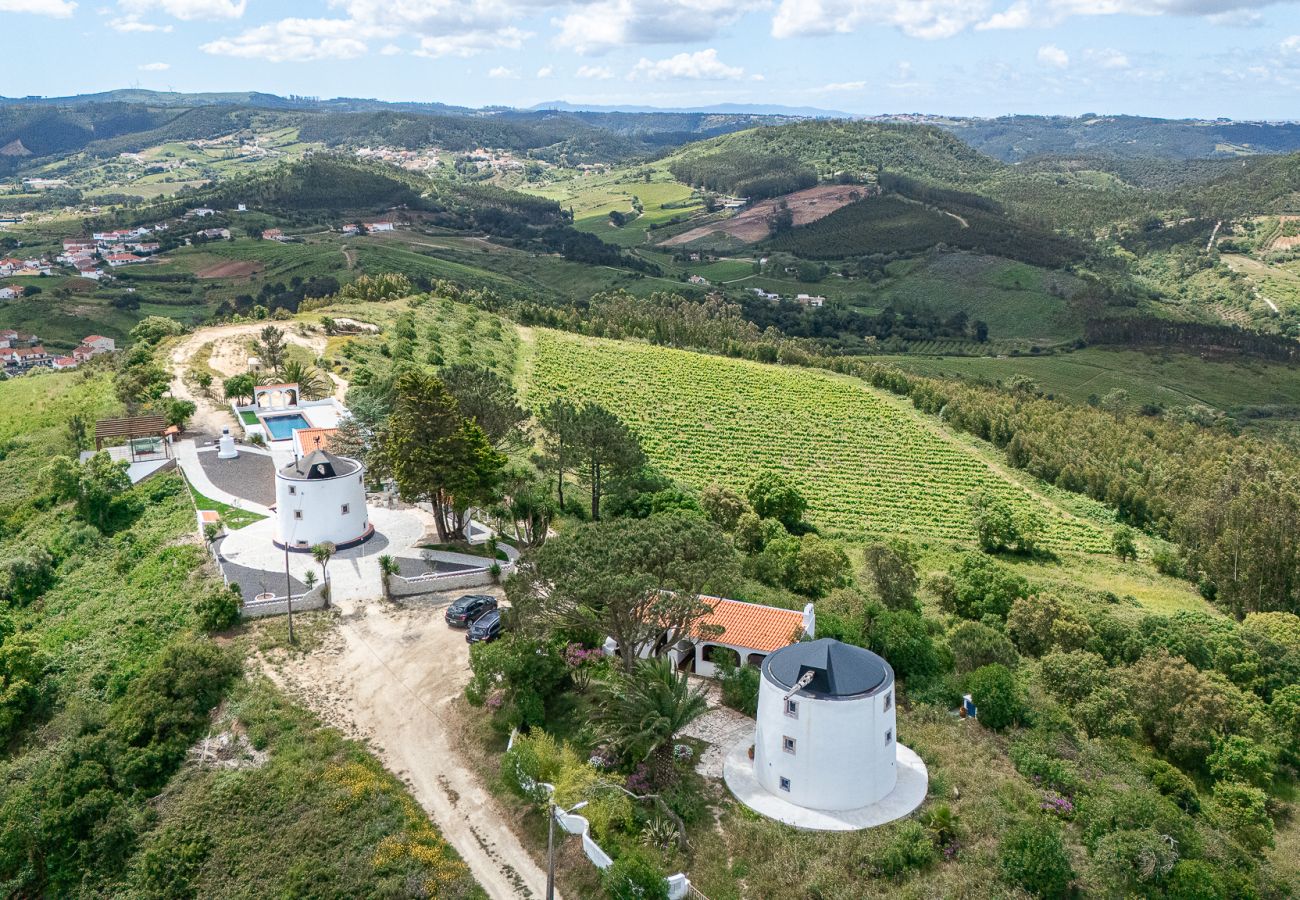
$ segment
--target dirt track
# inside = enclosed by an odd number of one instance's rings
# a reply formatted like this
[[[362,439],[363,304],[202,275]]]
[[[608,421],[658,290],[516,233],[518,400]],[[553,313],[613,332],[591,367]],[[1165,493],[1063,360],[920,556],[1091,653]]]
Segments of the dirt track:
[[[468,651],[463,632],[445,626],[440,605],[397,606],[374,600],[360,602],[340,601],[340,623],[321,648],[301,658],[267,667],[268,675],[304,705],[350,736],[367,742],[388,769],[403,780],[443,834],[469,865],[476,879],[493,898],[543,897],[546,876],[501,817],[494,800],[461,758],[449,734],[448,705],[461,694],[469,676]]]
[[[184,376],[194,358],[205,345],[213,344],[209,364],[220,377],[227,377],[245,371],[248,356],[246,341],[256,335],[268,322],[248,323],[201,328],[183,338],[169,353],[168,366],[172,378],[170,391],[174,397],[195,402],[197,409],[189,427],[198,432],[216,435],[224,428],[236,425],[228,406],[224,402],[211,400],[192,391],[184,380]],[[327,340],[323,334],[301,335],[294,330],[291,323],[281,323],[286,342],[309,348],[317,356],[325,351]],[[342,399],[348,386],[344,380],[328,373],[335,386],[335,396]],[[219,385],[213,391],[219,396]]]
[[[804,225],[822,218],[852,202],[855,194],[858,198],[866,195],[870,188],[862,185],[820,185],[754,204],[731,218],[700,226],[663,241],[663,246],[676,246],[689,243],[717,232],[723,232],[747,243],[759,242],[770,234],[770,219],[780,201],[785,201],[793,215],[794,225]]]

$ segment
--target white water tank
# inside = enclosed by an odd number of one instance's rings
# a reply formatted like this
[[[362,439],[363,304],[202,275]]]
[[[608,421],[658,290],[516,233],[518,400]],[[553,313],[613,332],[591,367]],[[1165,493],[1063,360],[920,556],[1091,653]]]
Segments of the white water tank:
[[[760,784],[771,794],[808,809],[832,811],[852,810],[877,802],[894,790],[897,779],[894,674],[888,663],[874,652],[827,638],[784,647],[769,654],[762,664],[754,752],[754,772]]]
[[[234,439],[228,427],[223,429],[222,434],[218,442],[218,448],[217,457],[220,459],[232,459],[237,458],[239,454],[236,448]]]

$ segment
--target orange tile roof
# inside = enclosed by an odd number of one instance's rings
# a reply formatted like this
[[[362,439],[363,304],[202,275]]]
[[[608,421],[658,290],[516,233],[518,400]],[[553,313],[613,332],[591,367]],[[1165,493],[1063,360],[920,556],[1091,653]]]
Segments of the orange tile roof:
[[[330,439],[336,432],[337,428],[306,428],[293,430],[301,448],[308,452],[315,449],[328,450],[330,446]],[[321,439],[319,444],[315,443],[317,438]]]
[[[722,634],[707,640],[763,652],[771,652],[796,642],[803,631],[803,616],[800,612],[722,598],[704,597],[705,601],[712,604],[712,611],[701,619],[696,629],[697,637],[699,626],[714,626],[722,628]]]

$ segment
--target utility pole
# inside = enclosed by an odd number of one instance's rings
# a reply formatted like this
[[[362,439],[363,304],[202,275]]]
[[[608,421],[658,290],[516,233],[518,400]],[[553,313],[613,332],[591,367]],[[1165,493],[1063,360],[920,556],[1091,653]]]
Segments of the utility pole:
[[[289,566],[289,552],[287,538],[284,542],[285,573],[286,577],[286,597],[288,624],[288,636],[290,644],[295,643],[292,613],[292,581]]]
[[[554,830],[556,806],[553,802],[548,802],[548,829],[547,852],[547,874],[545,900],[554,900],[555,874],[554,843]]]

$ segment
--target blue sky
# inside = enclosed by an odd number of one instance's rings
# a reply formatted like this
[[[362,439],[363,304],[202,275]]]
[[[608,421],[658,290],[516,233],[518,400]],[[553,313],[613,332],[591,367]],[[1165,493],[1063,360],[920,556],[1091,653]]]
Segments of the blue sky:
[[[682,106],[737,102],[807,105],[859,113],[914,112],[977,115],[1013,113],[1128,113],[1177,117],[1300,118],[1300,3],[1253,0],[570,0],[107,0],[0,0],[7,58],[0,93],[59,95],[131,86],[181,90],[261,90],[275,93],[526,106],[543,101]]]

